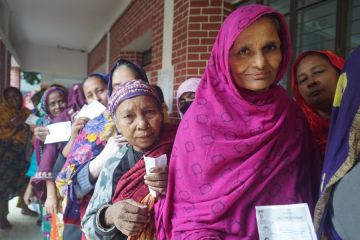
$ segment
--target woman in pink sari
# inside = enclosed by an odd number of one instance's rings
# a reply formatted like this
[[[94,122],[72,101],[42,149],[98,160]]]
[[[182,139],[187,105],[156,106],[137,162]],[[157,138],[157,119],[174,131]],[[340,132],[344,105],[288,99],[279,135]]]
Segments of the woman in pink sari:
[[[158,239],[259,239],[255,215],[255,206],[301,203],[308,203],[312,212],[317,185],[313,183],[313,162],[318,161],[319,154],[315,152],[309,129],[303,114],[296,104],[278,83],[286,71],[291,55],[291,46],[290,37],[284,17],[271,8],[261,5],[249,5],[236,10],[226,18],[214,44],[209,62],[196,93],[195,100],[182,120],[177,133],[169,166],[168,188],[166,198],[156,203],[155,208]]]

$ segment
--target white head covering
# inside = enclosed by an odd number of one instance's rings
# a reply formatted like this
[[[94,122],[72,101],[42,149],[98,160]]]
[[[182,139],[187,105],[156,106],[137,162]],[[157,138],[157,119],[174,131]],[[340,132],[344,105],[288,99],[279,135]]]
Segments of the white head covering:
[[[177,105],[178,111],[181,117],[183,117],[183,115],[180,110],[179,105],[179,100],[182,95],[183,94],[187,92],[196,92],[196,90],[201,80],[201,78],[191,78],[181,83],[177,91],[176,101],[177,99]]]

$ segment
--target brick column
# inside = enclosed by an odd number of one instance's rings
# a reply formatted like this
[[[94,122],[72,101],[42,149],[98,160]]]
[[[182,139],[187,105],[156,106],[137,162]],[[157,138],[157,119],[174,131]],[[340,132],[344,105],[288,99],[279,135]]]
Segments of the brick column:
[[[124,48],[129,44],[141,36],[147,31],[151,31],[152,35],[151,45],[152,51],[152,61],[145,69],[152,83],[157,83],[157,72],[161,69],[162,59],[162,42],[164,10],[164,0],[154,0],[150,1],[146,0],[133,0],[124,12],[113,25],[110,30],[110,65],[112,65],[117,58],[121,57],[125,58],[128,57],[135,58],[138,63],[142,59],[137,55],[141,53],[134,53],[134,51],[125,51]]]
[[[89,52],[88,57],[88,73],[90,73],[94,71],[102,65],[106,63],[106,54],[107,40],[107,36],[105,35],[95,47]]]
[[[205,68],[211,52],[212,46],[222,23],[227,15],[233,10],[233,5],[223,0],[174,0],[174,6],[173,56],[174,76],[174,91],[176,91],[181,83],[187,79],[193,77],[201,77]],[[176,99],[173,100],[173,109],[177,109],[176,104]],[[174,116],[178,114],[174,111]],[[175,93],[173,97],[177,97]]]
[[[5,77],[6,83],[6,87],[11,86],[10,82],[11,70],[11,55],[9,51],[7,51],[6,58],[6,70]],[[20,87],[19,85],[18,87]]]
[[[6,70],[5,72],[6,66],[6,49],[4,44],[0,39],[0,95],[1,95],[0,99],[2,99],[2,93],[7,84],[6,83]]]
[[[10,86],[16,87],[20,89],[20,74],[21,70],[20,67],[11,67],[10,76]]]

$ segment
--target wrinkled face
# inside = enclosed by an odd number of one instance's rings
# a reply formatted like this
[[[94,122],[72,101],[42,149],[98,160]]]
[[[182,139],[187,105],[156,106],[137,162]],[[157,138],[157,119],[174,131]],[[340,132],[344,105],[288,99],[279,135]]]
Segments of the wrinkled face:
[[[6,93],[5,98],[5,100],[9,106],[9,107],[17,109],[20,109],[21,107],[22,102],[22,98],[17,91],[11,90],[10,90]]]
[[[50,93],[47,100],[47,105],[51,116],[57,116],[62,113],[62,112],[66,107],[67,103],[62,93],[58,91],[53,91],[55,92]]]
[[[118,85],[128,81],[134,80],[136,79],[136,75],[134,74],[133,70],[126,66],[119,66],[114,72],[112,76],[112,89],[113,89]]]
[[[229,53],[229,63],[232,77],[234,82],[237,87],[259,92],[267,90],[275,81],[282,58],[281,47],[281,43],[277,29],[273,19],[269,17],[263,17],[253,23],[246,29],[238,35]]]
[[[136,151],[144,152],[150,147],[158,140],[160,133],[162,123],[163,119],[160,109],[157,102],[152,97],[146,96],[136,96],[138,97],[131,98],[124,101],[119,105],[115,113],[115,121],[118,131],[122,133],[126,140],[133,146]]]
[[[318,54],[310,54],[312,55],[305,56],[300,62],[297,67],[296,75],[296,79],[298,86],[299,92],[307,104],[308,104],[317,111],[321,110],[330,113],[331,111],[333,101],[338,80],[339,74],[336,68],[331,64],[329,60]]]
[[[87,78],[83,84],[83,90],[87,104],[89,104],[96,100],[103,104],[105,106],[107,106],[108,101],[107,96],[107,86],[104,81],[103,81],[97,77],[94,76],[92,77]]]

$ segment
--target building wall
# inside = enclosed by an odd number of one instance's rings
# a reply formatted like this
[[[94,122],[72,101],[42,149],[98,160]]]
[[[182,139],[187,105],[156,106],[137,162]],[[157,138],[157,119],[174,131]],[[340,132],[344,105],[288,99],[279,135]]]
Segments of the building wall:
[[[151,82],[156,83],[157,81],[157,71],[161,70],[162,52],[162,41],[163,19],[163,14],[164,4],[163,0],[155,0],[151,1],[145,0],[134,0],[128,7],[110,29],[110,65],[119,57],[125,58],[131,52],[123,50],[126,46],[148,31],[152,32],[151,42],[152,52],[152,63],[145,67],[146,70]],[[132,53],[132,58],[135,58],[137,63],[141,63],[138,55],[139,53]]]
[[[20,67],[11,67],[10,74],[10,84],[11,86],[16,87],[20,89],[20,74],[21,70]]]
[[[223,0],[173,0],[173,19],[166,19],[165,21],[173,21],[172,40],[172,48],[170,48],[171,62],[172,66],[165,66],[163,62],[163,42],[165,38],[163,35],[164,31],[164,0],[133,0],[124,12],[110,28],[110,37],[109,46],[106,46],[106,42],[103,38],[96,47],[92,50],[88,56],[88,70],[92,70],[106,62],[106,48],[109,48],[109,68],[117,58],[122,57],[141,64],[142,60],[142,52],[123,50],[131,43],[140,37],[146,32],[151,31],[152,63],[144,67],[147,73],[151,83],[158,83],[159,74],[170,73],[168,80],[172,82],[171,89],[166,89],[165,95],[171,96],[172,102],[170,108],[174,110],[170,117],[178,118],[175,96],[177,89],[182,82],[191,77],[201,77],[205,68],[210,55],[211,49],[221,25],[225,18],[233,9],[233,5]]]
[[[10,54],[6,48],[5,44],[0,40],[0,95],[2,95],[2,91],[7,87],[10,85],[10,68],[11,63],[10,58],[11,60],[11,56]],[[2,98],[1,96],[0,99]]]
[[[107,41],[107,37],[106,34],[88,55],[88,73],[94,72],[95,71],[106,62],[106,57]]]

